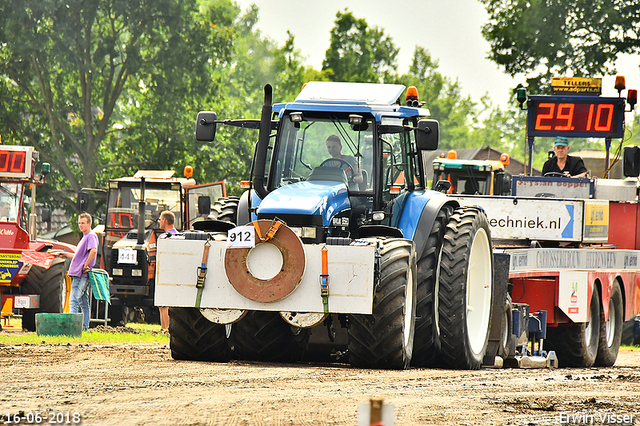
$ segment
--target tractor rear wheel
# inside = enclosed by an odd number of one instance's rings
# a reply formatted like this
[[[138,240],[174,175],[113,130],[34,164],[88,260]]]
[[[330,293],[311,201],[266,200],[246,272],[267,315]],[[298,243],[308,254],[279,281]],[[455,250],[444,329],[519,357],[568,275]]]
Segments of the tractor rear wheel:
[[[547,328],[546,350],[555,350],[560,367],[590,367],[594,365],[598,352],[598,347],[600,331],[600,298],[598,288],[594,285],[589,312],[588,323],[577,323],[570,326]]]
[[[414,343],[416,308],[417,275],[415,253],[412,241],[401,239],[381,240],[379,282],[375,283],[375,291],[373,299],[373,315],[352,314],[348,318],[348,333],[349,337],[348,350],[350,363],[354,366],[368,368],[405,369],[410,366]]]
[[[437,364],[440,348],[440,342],[437,323],[437,283],[441,249],[445,231],[452,209],[446,205],[437,215],[421,256],[417,263],[416,321],[413,352],[411,364],[416,367],[429,367]]]
[[[35,318],[36,313],[63,313],[66,290],[65,276],[66,268],[66,264],[65,260],[59,259],[55,259],[49,268],[45,269],[37,266],[33,266],[25,278],[20,288],[21,294],[36,294],[40,295],[40,309],[27,309],[23,310],[22,326],[27,331],[36,331]]]
[[[231,325],[230,339],[234,353],[239,359],[248,360],[274,362],[295,362],[301,360],[307,348],[310,330],[291,326],[283,320],[278,312],[262,311],[249,311],[242,319]]]
[[[493,261],[489,225],[485,214],[478,207],[462,207],[454,210],[447,225],[442,248],[438,290],[439,320],[442,359],[445,364],[453,368],[474,370],[480,368],[487,348],[492,312]]]
[[[215,201],[214,205],[211,207],[211,211],[210,218],[230,222],[237,224],[237,212],[239,201],[239,197],[222,197]]]
[[[169,311],[170,319],[169,329],[170,337],[170,346],[172,358],[176,360],[186,360],[220,362],[225,362],[229,360],[231,355],[231,350],[227,342],[225,325],[213,323],[206,319],[197,308],[185,308],[171,307]]]
[[[619,283],[616,280],[613,285],[612,291],[609,303],[609,318],[605,322],[603,310],[601,311],[600,318],[600,324],[598,352],[595,365],[600,366],[613,366],[617,358],[621,340],[623,321],[623,304],[622,295]]]

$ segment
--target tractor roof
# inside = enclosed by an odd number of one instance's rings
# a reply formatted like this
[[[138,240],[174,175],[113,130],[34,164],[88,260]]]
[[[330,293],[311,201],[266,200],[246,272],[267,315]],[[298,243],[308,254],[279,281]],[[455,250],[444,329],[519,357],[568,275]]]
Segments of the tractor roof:
[[[377,121],[381,121],[381,117],[400,117],[429,116],[429,109],[403,106],[397,102],[405,89],[405,85],[395,84],[355,83],[337,82],[308,82],[293,103],[281,103],[273,105],[273,110],[281,116],[287,111],[308,111],[342,113],[368,113],[374,115]]]
[[[495,160],[485,160],[463,159],[455,159],[437,158],[433,160],[433,164],[438,163],[442,165],[446,168],[461,168],[465,166],[469,167],[482,166],[490,166],[493,170],[500,169],[504,169],[504,165],[502,162]]]

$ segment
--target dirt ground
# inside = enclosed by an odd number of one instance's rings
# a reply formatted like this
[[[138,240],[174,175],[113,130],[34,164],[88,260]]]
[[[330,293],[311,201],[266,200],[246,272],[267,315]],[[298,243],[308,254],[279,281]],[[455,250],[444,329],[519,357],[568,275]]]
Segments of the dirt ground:
[[[395,425],[540,425],[563,424],[621,424],[625,415],[636,424],[640,423],[640,352],[621,351],[615,366],[611,368],[541,370],[485,369],[478,371],[463,371],[412,369],[405,371],[360,370],[341,364],[268,364],[233,361],[227,364],[173,361],[168,346],[148,345],[82,345],[48,346],[0,346],[0,424],[13,421],[15,413],[34,416],[38,411],[44,415],[43,423],[73,424],[73,413],[87,425],[357,425],[358,405],[374,397],[383,397],[386,403],[395,405]]]

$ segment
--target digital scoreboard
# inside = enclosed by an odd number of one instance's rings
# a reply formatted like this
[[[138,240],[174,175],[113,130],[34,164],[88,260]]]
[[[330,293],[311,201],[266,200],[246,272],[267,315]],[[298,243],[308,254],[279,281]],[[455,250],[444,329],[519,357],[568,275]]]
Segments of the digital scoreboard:
[[[33,167],[33,147],[14,146],[4,145],[0,145],[0,178],[10,178],[27,179],[32,177]]]
[[[528,113],[528,135],[535,137],[550,137],[557,136],[607,138],[622,138],[624,131],[624,120],[625,98],[607,98],[596,96],[583,96],[529,96]]]

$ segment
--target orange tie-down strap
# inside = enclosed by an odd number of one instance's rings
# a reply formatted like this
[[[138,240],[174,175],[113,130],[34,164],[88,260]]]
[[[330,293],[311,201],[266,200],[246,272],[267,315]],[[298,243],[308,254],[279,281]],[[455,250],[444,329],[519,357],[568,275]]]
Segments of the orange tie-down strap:
[[[195,307],[200,308],[201,301],[207,270],[207,265],[208,257],[210,246],[210,239],[208,239],[204,245],[202,263],[197,269],[198,271],[196,285],[197,290]]]
[[[262,236],[262,232],[259,225],[257,220],[252,223],[256,231],[256,233],[260,241],[264,242],[268,241],[273,238],[282,225],[284,225],[284,222],[278,219],[274,219],[271,223],[271,225],[267,232],[265,237]]]

